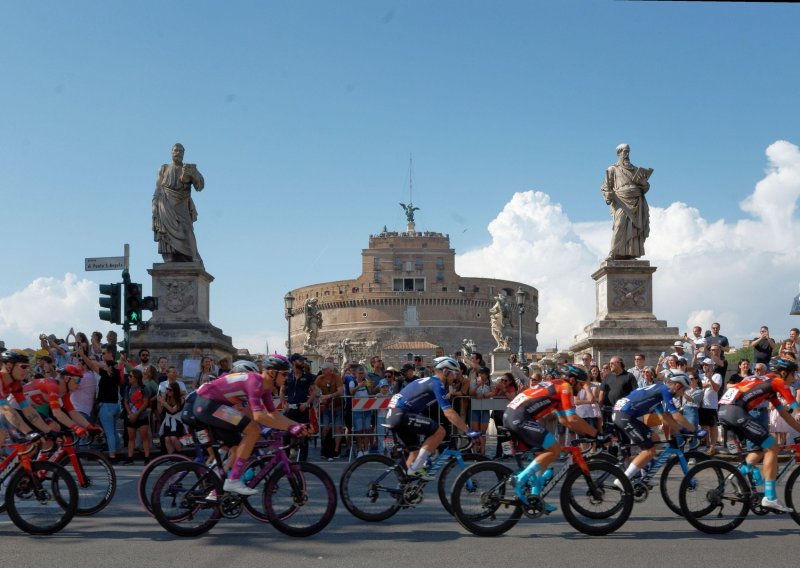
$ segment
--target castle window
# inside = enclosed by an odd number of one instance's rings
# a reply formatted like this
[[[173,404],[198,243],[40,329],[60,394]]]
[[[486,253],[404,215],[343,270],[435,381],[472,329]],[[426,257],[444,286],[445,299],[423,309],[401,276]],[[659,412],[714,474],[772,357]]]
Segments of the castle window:
[[[382,282],[381,271],[376,269],[373,273],[373,282],[378,283]]]
[[[438,271],[436,275],[436,278],[437,282],[441,282],[444,281],[444,274],[442,271]]]
[[[393,291],[398,292],[425,292],[425,278],[393,278]]]
[[[378,257],[373,257],[373,268],[376,270],[380,269],[380,258]]]
[[[399,257],[395,257],[393,260],[394,270],[398,270],[396,271],[402,270],[402,259]]]
[[[415,260],[415,269],[419,271],[423,269],[423,261],[422,257],[416,257]]]
[[[439,270],[444,270],[444,259],[440,257],[436,259],[436,269]]]

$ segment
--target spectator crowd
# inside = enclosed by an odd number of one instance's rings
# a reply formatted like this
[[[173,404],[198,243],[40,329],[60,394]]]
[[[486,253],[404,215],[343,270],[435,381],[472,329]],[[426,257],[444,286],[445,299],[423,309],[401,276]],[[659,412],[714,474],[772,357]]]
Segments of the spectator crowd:
[[[454,409],[471,428],[484,434],[474,449],[483,454],[493,444],[495,457],[502,456],[502,431],[498,437],[497,426],[502,424],[503,407],[521,391],[558,376],[559,369],[570,362],[585,367],[590,378],[575,396],[576,413],[598,429],[606,422],[615,403],[636,388],[663,381],[672,370],[686,372],[692,385],[675,403],[691,424],[709,430],[707,453],[729,452],[739,442],[718,427],[717,404],[727,385],[735,384],[747,376],[767,374],[770,359],[775,355],[797,356],[799,331],[793,327],[785,340],[775,341],[765,325],[749,343],[753,350],[752,360],[742,358],[730,370],[726,356],[732,348],[717,322],[705,333],[699,325],[674,344],[671,353],[664,352],[656,361],[648,361],[645,353],[636,353],[631,362],[616,354],[605,361],[595,360],[591,353],[559,353],[536,360],[519,361],[514,354],[509,358],[508,371],[494,377],[481,352],[453,353],[461,371],[449,374],[444,387]],[[70,330],[64,339],[52,334],[39,336],[39,348],[32,352],[28,379],[55,377],[67,364],[79,367],[82,378],[70,384],[72,404],[87,420],[102,427],[108,456],[115,462],[131,465],[139,455],[146,464],[154,452],[171,453],[181,451],[180,439],[186,432],[180,414],[189,390],[230,371],[232,360],[200,355],[199,371],[193,377],[181,377],[175,362],[143,348],[132,354],[124,351],[115,332],[86,334]],[[338,368],[334,358],[326,358],[315,373],[303,355],[291,354],[292,370],[278,394],[283,412],[295,421],[320,425],[320,457],[329,461],[372,453],[391,453],[393,442],[383,423],[385,404],[365,404],[366,400],[387,401],[409,383],[433,375],[433,361],[419,354],[400,367],[386,366],[379,355]],[[795,434],[766,402],[752,412],[783,443]],[[553,413],[545,425],[564,442],[566,433]],[[309,459],[308,439],[304,439],[296,458]],[[790,390],[800,402],[800,380],[796,376]],[[657,415],[647,416],[648,425],[660,427]],[[438,415],[434,417],[448,427],[446,418]]]

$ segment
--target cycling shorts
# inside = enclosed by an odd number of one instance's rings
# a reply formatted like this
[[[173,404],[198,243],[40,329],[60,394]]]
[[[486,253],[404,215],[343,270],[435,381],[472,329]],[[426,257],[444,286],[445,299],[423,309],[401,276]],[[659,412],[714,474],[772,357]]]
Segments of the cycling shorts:
[[[434,434],[438,430],[439,426],[437,422],[426,416],[414,413],[409,413],[393,408],[387,410],[386,422],[390,429],[394,431],[398,437],[409,450],[417,450],[420,446],[420,436],[427,438]]]
[[[733,404],[729,405],[721,405],[718,412],[719,422],[729,430],[735,432],[738,436],[743,437],[752,443],[758,446],[770,446],[773,445],[767,442],[771,437],[769,431],[742,407]]]
[[[654,446],[651,429],[637,418],[632,417],[626,413],[619,411],[615,411],[612,416],[613,423],[618,428],[626,435],[632,444],[638,445],[644,449],[649,449]]]
[[[530,418],[530,414],[526,412],[525,408],[520,407],[516,409],[506,409],[503,416],[503,424],[511,433],[513,439],[518,440],[522,442],[534,451],[546,450],[558,441],[556,437],[551,433],[540,423]]]
[[[225,445],[232,446],[238,445],[241,440],[241,433],[253,421],[248,417],[232,407],[203,397],[198,395],[194,401],[192,408],[194,417],[199,424],[197,426],[205,425],[209,427],[214,438]]]

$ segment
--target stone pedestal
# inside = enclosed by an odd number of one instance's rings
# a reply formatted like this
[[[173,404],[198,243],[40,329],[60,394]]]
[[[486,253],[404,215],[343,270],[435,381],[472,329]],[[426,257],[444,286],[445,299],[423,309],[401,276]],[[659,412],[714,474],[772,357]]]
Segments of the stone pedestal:
[[[653,299],[652,276],[656,270],[647,260],[605,260],[592,276],[596,283],[596,320],[575,337],[575,342],[569,349],[574,352],[590,352],[595,360],[604,363],[613,355],[620,355],[628,367],[633,366],[633,354],[640,351],[646,355],[645,365],[655,365],[662,352],[671,353],[674,341],[680,339],[678,328],[668,326],[666,321],[658,320],[653,313]]]
[[[306,359],[310,367],[310,372],[315,375],[319,372],[322,363],[324,359],[322,355],[316,352],[304,352],[303,355]]]
[[[166,356],[170,365],[175,365],[182,375],[183,361],[192,357],[198,349],[202,355],[210,355],[217,360],[222,357],[235,358],[236,351],[229,336],[223,335],[222,330],[210,324],[209,315],[210,294],[209,288],[213,278],[200,263],[155,263],[148,272],[152,278],[152,295],[158,298],[160,308],[153,312],[151,318],[143,328],[130,333],[130,344],[133,354],[142,348],[149,348],[153,361],[160,356]]]
[[[504,351],[492,351],[490,355],[491,369],[491,378],[493,381],[498,377],[506,372],[510,371],[511,367],[509,360],[509,358],[512,354],[511,350]]]

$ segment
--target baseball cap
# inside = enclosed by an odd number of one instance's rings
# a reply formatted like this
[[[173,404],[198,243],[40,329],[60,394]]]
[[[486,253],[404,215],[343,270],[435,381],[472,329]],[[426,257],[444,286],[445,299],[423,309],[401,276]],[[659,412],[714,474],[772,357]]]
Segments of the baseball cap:
[[[385,379],[381,379],[378,384],[378,387],[388,387],[389,385],[388,381]]]
[[[712,365],[712,366],[716,365],[716,364],[713,359],[709,358],[705,358],[702,362],[702,365]]]
[[[328,362],[325,362],[320,365],[320,369],[334,369],[334,365],[332,363]]]
[[[414,366],[412,364],[408,363],[406,363],[401,369],[401,371],[406,372],[404,371],[410,370],[414,370]]]
[[[681,341],[675,341],[673,345],[675,347],[679,347],[683,348],[684,347],[684,343]]]
[[[294,362],[300,360],[305,361],[305,357],[302,355],[298,353],[294,353],[289,357],[290,362]]]
[[[390,366],[385,369],[386,372],[397,372],[396,368]]]

